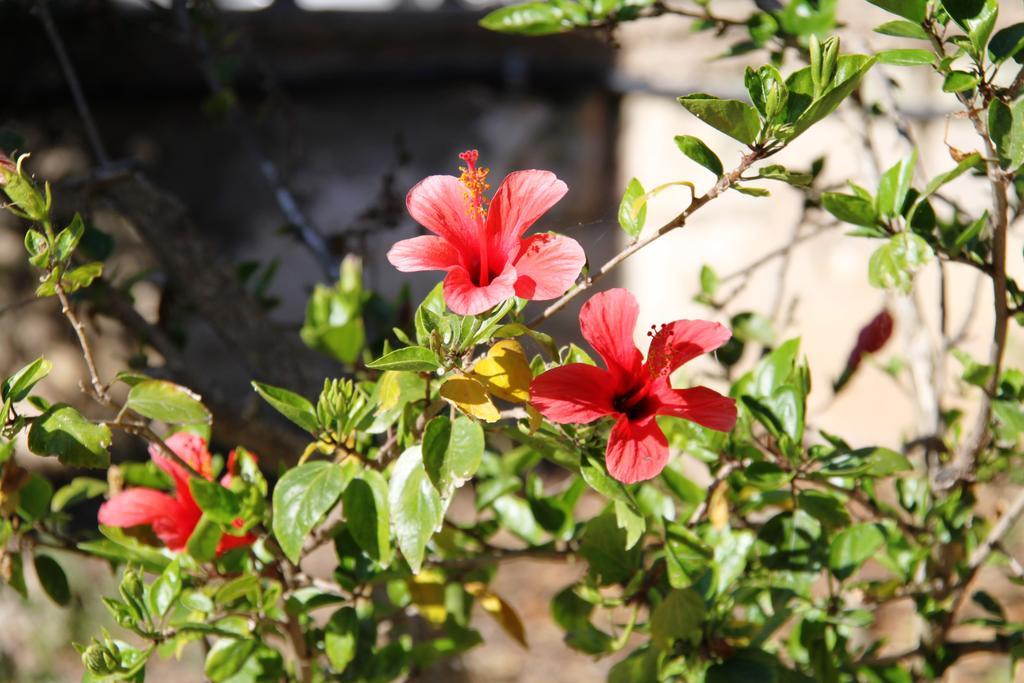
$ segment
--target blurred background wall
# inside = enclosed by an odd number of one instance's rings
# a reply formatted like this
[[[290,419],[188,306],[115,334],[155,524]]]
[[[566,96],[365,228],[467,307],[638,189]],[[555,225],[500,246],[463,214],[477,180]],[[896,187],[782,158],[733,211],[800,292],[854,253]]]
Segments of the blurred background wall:
[[[308,220],[325,238],[333,260],[354,252],[365,258],[367,283],[390,298],[411,282],[414,302],[436,282],[438,274],[399,275],[383,259],[389,244],[420,231],[404,213],[404,192],[429,173],[457,173],[458,151],[478,147],[495,183],[509,170],[550,168],[568,183],[571,192],[536,227],[564,232],[582,241],[594,267],[626,244],[615,218],[622,187],[635,175],[646,187],[686,179],[705,189],[713,178],[677,151],[671,137],[689,132],[705,139],[729,167],[740,158],[737,143],[704,126],[675,103],[675,96],[697,90],[738,98],[747,56],[714,60],[726,44],[675,16],[623,26],[612,41],[598,33],[527,39],[496,35],[476,27],[485,5],[467,0],[225,0],[211,17],[205,59],[167,4],[133,0],[87,0],[50,3],[53,19],[77,72],[113,168],[142,167],[157,187],[183,203],[203,242],[226,271],[256,271],[246,285],[267,307],[267,320],[294,336],[312,286],[334,277],[301,241],[282,211],[280,189],[287,188]],[[642,303],[641,331],[651,324],[683,317],[718,317],[750,309],[768,312],[780,338],[800,334],[814,374],[811,415],[819,427],[895,447],[920,417],[912,397],[880,367],[912,347],[913,307],[869,287],[864,276],[874,242],[852,240],[820,213],[804,211],[801,194],[775,182],[772,202],[733,193],[699,213],[692,223],[626,263],[613,280],[635,291]],[[144,320],[170,336],[183,363],[229,402],[256,411],[247,380],[260,374],[182,301],[152,252],[124,220],[87,196],[98,165],[33,0],[0,2],[0,131],[20,138],[37,175],[66,189],[66,211],[82,210],[117,243],[108,272]],[[564,647],[548,616],[548,601],[578,570],[544,564],[543,588],[536,591],[537,564],[511,564],[497,585],[529,622],[532,650],[525,653],[488,622],[479,622],[487,643],[460,662],[467,681],[597,681],[608,668]],[[78,351],[52,300],[36,301],[17,226],[0,216],[0,367],[8,372],[43,353],[56,362],[49,398],[80,402]],[[100,615],[92,599],[68,615],[41,605],[26,606],[8,591],[0,594],[0,681],[78,681],[78,661],[69,647],[54,656],[46,643],[84,638]],[[970,152],[968,123],[948,118],[954,100],[935,97],[926,69],[876,69],[865,86],[873,96],[898,102],[924,151],[921,167],[930,176],[954,165],[944,141]],[[872,187],[877,173],[865,152],[871,142],[884,168],[906,152],[897,134],[879,125],[864,138],[864,123],[842,110],[781,155],[778,162],[799,169],[827,153],[826,185],[853,180]],[[990,295],[965,268],[948,267],[948,316],[965,330],[963,349],[981,357],[991,328]],[[861,326],[885,306],[897,317],[897,340],[834,401],[830,391]],[[159,367],[167,360],[131,341],[124,324],[99,315],[90,320],[103,337],[101,365],[112,370],[134,356],[138,364]],[[845,50],[881,50],[891,40],[870,31],[888,17],[862,2],[839,2]],[[725,279],[724,291],[738,290],[726,311],[716,312],[693,302],[705,263]],[[689,191],[677,187],[654,198],[647,225],[661,225],[685,207]],[[917,294],[932,328],[937,322],[937,270],[920,274]],[[958,184],[955,200],[973,208],[989,201],[983,185]],[[105,581],[105,568],[90,565],[74,580],[83,588]],[[576,334],[573,311],[550,324],[561,335]],[[747,1],[716,2],[717,11],[744,16]],[[232,81],[232,89],[210,92],[209,72]],[[120,458],[142,457],[137,443],[123,442]],[[1022,351],[1014,329],[1008,348],[1012,360]],[[1009,254],[1020,254],[1020,230],[1015,228]],[[748,277],[740,271],[775,253]],[[1019,3],[1006,3],[1005,15],[1022,14]],[[1011,274],[1021,276],[1021,259],[1011,258]],[[277,190],[267,183],[268,166],[279,179]],[[173,667],[153,679],[173,680]],[[798,247],[780,252],[796,235]]]

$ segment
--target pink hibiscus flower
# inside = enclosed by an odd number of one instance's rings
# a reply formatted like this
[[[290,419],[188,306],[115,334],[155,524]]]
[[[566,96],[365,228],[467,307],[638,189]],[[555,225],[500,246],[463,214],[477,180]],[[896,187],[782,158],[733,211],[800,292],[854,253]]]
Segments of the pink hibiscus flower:
[[[662,471],[669,457],[668,443],[655,418],[658,414],[683,418],[719,431],[729,431],[734,427],[737,416],[735,401],[703,386],[674,390],[669,383],[670,374],[685,363],[702,354],[718,348],[731,337],[731,332],[721,324],[699,320],[680,320],[662,326],[654,333],[646,362],[633,340],[639,309],[636,299],[626,289],[613,289],[594,296],[584,304],[580,313],[581,333],[603,359],[608,369],[581,363],[574,363],[548,370],[534,379],[530,388],[531,404],[552,422],[579,424],[592,422],[606,416],[617,417],[607,444],[606,462],[609,473],[619,481],[629,484],[655,477]]]
[[[477,315],[515,295],[530,300],[545,300],[559,297],[573,284],[586,260],[582,247],[574,239],[548,233],[535,234],[524,239],[523,234],[567,192],[567,186],[550,171],[526,170],[511,173],[504,179],[491,200],[486,197],[488,168],[477,167],[478,151],[472,150],[459,155],[466,164],[460,178],[441,175],[427,177],[411,189],[407,197],[407,207],[411,216],[434,234],[398,241],[387,254],[389,261],[401,272],[445,270],[444,297],[450,310],[461,315]]]
[[[172,478],[176,489],[173,495],[159,490],[141,487],[130,488],[114,496],[99,508],[98,517],[100,524],[123,528],[149,524],[157,536],[170,550],[179,551],[184,549],[203,513],[192,496],[188,483],[190,475],[181,465],[160,453],[156,445],[149,447],[149,454],[155,464]],[[203,438],[186,432],[178,432],[165,440],[169,448],[208,480],[212,480],[211,455]],[[248,533],[241,536],[223,534],[217,549],[218,555],[237,547],[251,545],[256,537]],[[229,486],[234,475],[235,454],[233,450],[229,457],[227,471],[220,481],[223,486]],[[234,521],[235,528],[241,528],[245,522],[240,519]]]

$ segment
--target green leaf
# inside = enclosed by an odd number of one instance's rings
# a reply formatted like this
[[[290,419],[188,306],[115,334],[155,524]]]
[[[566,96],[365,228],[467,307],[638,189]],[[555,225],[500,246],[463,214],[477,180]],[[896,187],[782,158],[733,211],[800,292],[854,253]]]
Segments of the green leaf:
[[[161,572],[170,561],[166,551],[147,545],[128,535],[121,528],[101,526],[98,531],[106,538],[99,540],[83,542],[76,545],[79,549],[90,554],[116,562],[137,564],[148,571]]]
[[[61,279],[61,283],[67,293],[72,293],[82,288],[88,287],[94,280],[102,275],[103,268],[103,264],[99,262],[91,262],[73,269],[65,274]]]
[[[997,99],[993,99],[989,107],[988,125],[990,134],[1005,168],[1010,171],[1017,169],[1024,161],[1024,96],[1009,105]]]
[[[211,422],[211,415],[201,401],[201,397],[182,386],[165,380],[147,380],[137,384],[130,389],[126,402],[127,407],[145,417],[173,424],[205,424]]]
[[[146,596],[149,610],[154,615],[162,618],[181,593],[182,587],[181,563],[180,559],[176,559],[168,565],[157,579],[148,587]]]
[[[868,469],[865,474],[874,477],[887,477],[900,472],[912,471],[913,467],[907,458],[902,454],[888,448],[879,447],[866,450]],[[863,451],[855,451],[858,453]]]
[[[756,142],[762,127],[760,116],[754,107],[738,100],[720,99],[704,93],[697,93],[678,98],[680,104],[702,121],[735,139],[748,145],[752,145]]]
[[[278,482],[273,491],[273,532],[286,556],[293,562],[299,562],[304,539],[320,520],[333,506],[347,486],[349,479],[344,468],[337,464],[324,461],[313,461],[298,466],[286,472]]]
[[[190,535],[186,545],[186,550],[190,556],[201,562],[208,562],[214,560],[216,556],[216,551],[223,534],[219,524],[204,513]]]
[[[336,672],[343,672],[348,665],[355,657],[359,638],[360,626],[358,616],[354,608],[345,606],[339,609],[331,617],[325,627],[324,634],[324,644],[327,657],[331,667]]]
[[[933,251],[924,239],[913,233],[901,232],[891,238],[888,242],[877,249],[869,260],[868,281],[875,287],[893,290],[906,294],[911,288],[913,275],[932,259]]]
[[[839,532],[832,540],[829,551],[829,566],[835,576],[841,580],[848,578],[865,562],[875,554],[885,543],[885,536],[876,523],[864,523],[850,527]]]
[[[666,531],[666,562],[668,569],[669,584],[675,588],[685,588],[695,583],[706,573],[714,555],[713,550],[699,537],[693,532],[681,525],[670,525]]]
[[[203,512],[211,519],[222,524],[232,524],[242,513],[242,502],[239,495],[223,486],[218,482],[192,477],[189,481],[189,489],[196,503]]]
[[[759,168],[757,177],[761,178],[781,181],[796,186],[808,186],[813,180],[812,174],[793,172],[780,165],[774,164]]]
[[[700,272],[700,284],[702,294],[708,297],[712,297],[716,292],[720,284],[720,280],[716,272],[709,266],[703,265]]]
[[[885,35],[923,40],[929,40],[929,36],[924,30],[919,22],[915,22],[904,20],[896,20],[882,24],[874,29],[875,32]]]
[[[248,639],[240,639],[222,638],[215,643],[207,655],[204,668],[206,676],[214,683],[220,683],[229,679],[239,672],[259,645],[256,640]]]
[[[588,561],[590,574],[602,585],[627,582],[641,566],[642,555],[638,546],[627,551],[627,535],[625,530],[619,528],[615,516],[611,514],[604,514],[589,521],[585,527],[579,553]]]
[[[934,53],[928,50],[918,49],[894,49],[882,51],[876,54],[878,63],[897,66],[908,66],[931,65],[935,63],[936,57]]]
[[[84,232],[84,224],[80,215],[76,213],[68,227],[64,228],[57,236],[54,243],[54,257],[57,261],[64,262],[69,258],[77,246]]]
[[[883,217],[894,217],[900,215],[908,193],[910,189],[917,157],[917,152],[914,150],[890,168],[885,171],[879,182],[877,193],[876,204],[879,215]]]
[[[440,496],[431,483],[424,466],[421,446],[413,446],[402,453],[395,464],[389,484],[389,506],[398,545],[414,574],[418,573],[423,561],[427,543],[442,520],[442,510]]]
[[[907,221],[912,224],[919,209],[926,204],[926,200],[940,188],[979,164],[981,160],[980,154],[972,153],[964,158],[952,169],[936,176],[930,181],[922,192],[915,197],[913,206],[907,215]]]
[[[972,17],[958,21],[967,33],[974,49],[973,54],[978,57],[984,55],[987,46],[998,17],[998,0],[984,0],[981,10]]]
[[[745,342],[755,342],[765,345],[772,345],[775,340],[775,331],[770,319],[762,314],[753,312],[742,312],[733,316],[730,322],[735,337],[739,340]]]
[[[33,453],[46,456],[54,455],[64,464],[75,467],[106,468],[110,463],[109,447],[111,442],[111,433],[107,426],[94,424],[81,415],[75,408],[65,404],[55,404],[34,420],[28,434],[28,446]]]
[[[544,529],[537,521],[528,502],[522,498],[511,494],[499,496],[494,502],[493,506],[502,527],[532,545],[538,545],[544,541]]]
[[[57,604],[61,606],[67,606],[71,600],[71,593],[66,574],[58,562],[48,555],[36,554],[34,560],[34,564],[37,577],[46,594]]]
[[[345,364],[352,364],[358,359],[365,345],[365,330],[362,314],[364,303],[368,297],[362,286],[362,261],[357,255],[350,254],[342,260],[338,282],[332,287],[321,285],[316,286],[307,304],[304,322],[300,332],[301,339],[310,347],[332,356]]]
[[[867,0],[872,4],[894,14],[898,15],[916,24],[922,23],[926,16],[926,12],[927,0]]]
[[[986,4],[985,0],[941,0],[941,5],[955,22],[963,26],[966,21],[975,17],[981,13]]]
[[[669,650],[676,640],[698,641],[701,634],[701,627],[704,620],[705,605],[700,596],[693,589],[673,589],[653,611],[650,624],[652,643],[661,650]]]
[[[75,477],[71,482],[57,490],[50,502],[51,512],[59,512],[79,502],[98,497],[106,493],[108,489],[107,481],[85,477]]]
[[[637,178],[633,178],[629,182],[620,202],[618,213],[618,219],[621,229],[628,234],[631,238],[636,239],[641,233],[645,223],[647,210],[645,190]]]
[[[1012,57],[1018,63],[1024,63],[1024,23],[1017,23],[1002,29],[993,36],[989,44],[988,49],[992,61],[998,64]]]
[[[479,21],[481,27],[498,32],[538,36],[564,32],[572,29],[573,24],[558,6],[538,1],[501,8],[491,12]]]
[[[443,415],[430,420],[424,433],[422,450],[425,469],[435,487],[443,499],[449,499],[455,489],[460,487],[474,475],[481,462],[485,446],[484,433],[480,424],[467,417],[459,417],[452,421]]]
[[[811,96],[812,88],[809,67],[800,70],[791,75],[787,81],[790,92],[787,121],[792,125],[785,134],[779,137],[789,143],[816,123],[832,113],[858,86],[863,77],[875,63],[875,58],[862,55],[843,55],[838,57],[836,71],[833,81],[834,85],[817,98]]]
[[[799,492],[797,499],[797,506],[819,521],[830,530],[850,524],[850,517],[846,508],[836,495],[830,492],[819,491],[810,489]]]
[[[770,196],[770,191],[763,188],[741,186],[735,183],[730,185],[729,189],[733,190],[742,194],[754,197],[763,197]]]
[[[969,91],[976,87],[980,80],[976,74],[955,70],[948,73],[945,77],[942,87],[943,92],[954,93]]]
[[[724,172],[722,163],[716,154],[700,139],[694,136],[686,135],[681,135],[674,138],[677,145],[684,154],[691,159],[713,173],[717,178],[721,178]]]
[[[53,492],[52,486],[47,479],[37,473],[32,473],[18,491],[18,503],[17,512],[22,519],[30,525],[43,517],[50,509]]]
[[[870,202],[861,197],[831,192],[824,192],[821,198],[823,207],[839,220],[856,225],[872,227],[878,223],[874,205]]]
[[[614,510],[618,526],[627,532],[626,545],[627,550],[633,548],[643,536],[646,529],[645,517],[623,501],[614,501]]]
[[[253,381],[252,385],[258,394],[276,410],[292,422],[311,434],[317,434],[319,430],[315,409],[310,401],[299,395],[285,389]]]
[[[793,477],[793,473],[784,470],[774,463],[764,461],[751,463],[743,472],[745,478],[755,487],[764,490],[777,490],[789,482]]]
[[[585,454],[580,463],[580,473],[585,482],[593,489],[605,497],[615,500],[620,500],[635,507],[635,502],[629,492],[623,484],[613,478],[608,474],[604,462]]]
[[[53,367],[52,362],[41,357],[22,368],[5,380],[0,388],[0,399],[9,401],[13,404],[25,399],[35,384],[47,376]]]
[[[8,552],[5,557],[9,563],[6,573],[5,579],[10,587],[13,589],[24,599],[28,599],[28,592],[24,574],[24,565],[21,552]]]
[[[431,372],[441,367],[432,351],[424,347],[418,346],[411,346],[395,350],[367,364],[367,367],[382,370],[387,370],[421,372]]]
[[[343,502],[345,516],[349,523],[348,528],[357,544],[373,559],[385,567],[390,564],[393,554],[390,538],[390,521],[387,480],[376,470],[366,469],[350,482],[344,493]]]

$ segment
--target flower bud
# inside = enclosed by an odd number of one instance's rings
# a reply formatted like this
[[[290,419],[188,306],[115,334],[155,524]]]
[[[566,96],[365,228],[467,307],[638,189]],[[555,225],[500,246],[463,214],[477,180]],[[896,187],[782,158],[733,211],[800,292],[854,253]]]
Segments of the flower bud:
[[[868,354],[875,353],[882,349],[890,337],[893,331],[894,321],[888,310],[883,309],[859,331],[857,341],[849,356],[843,373],[834,385],[835,392],[840,390],[858,368],[864,356]]]
[[[863,353],[874,353],[882,349],[892,334],[894,322],[890,313],[883,309],[865,326],[861,330],[858,335],[858,339],[855,351],[859,350]]]
[[[9,174],[17,175],[17,166],[4,152],[0,151],[0,185],[4,185]]]
[[[118,657],[107,646],[95,641],[82,653],[82,661],[84,666],[90,673],[101,676],[105,676],[113,674],[119,671],[121,667],[121,663]]]

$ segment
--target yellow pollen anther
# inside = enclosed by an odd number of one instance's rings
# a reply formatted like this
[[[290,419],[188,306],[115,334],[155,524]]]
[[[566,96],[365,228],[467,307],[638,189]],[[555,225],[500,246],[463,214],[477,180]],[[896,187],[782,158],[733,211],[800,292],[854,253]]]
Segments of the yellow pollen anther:
[[[466,166],[458,168],[461,172],[459,180],[464,187],[464,195],[467,206],[467,214],[472,217],[482,219],[486,218],[489,200],[484,193],[491,188],[486,179],[490,169],[483,167],[477,167],[476,162],[479,156],[477,150],[470,150],[459,155],[460,159],[466,162]]]

